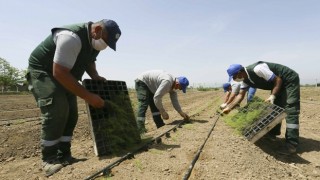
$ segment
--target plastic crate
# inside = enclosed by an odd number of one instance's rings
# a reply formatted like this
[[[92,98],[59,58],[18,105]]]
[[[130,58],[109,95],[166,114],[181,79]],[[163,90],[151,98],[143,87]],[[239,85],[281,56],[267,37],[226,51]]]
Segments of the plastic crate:
[[[274,127],[278,124],[286,117],[286,112],[285,114],[284,109],[276,105],[272,104],[268,104],[265,108],[264,110],[267,112],[265,116],[256,121],[251,125],[245,129],[243,134],[250,142],[254,143],[260,139],[262,137]]]
[[[88,115],[92,138],[94,142],[94,151],[97,156],[108,155],[116,152],[119,148],[124,149],[129,148],[128,143],[130,146],[133,140],[136,144],[141,141],[139,132],[138,131],[132,106],[126,84],[124,81],[115,81],[109,80],[105,82],[104,81],[100,81],[88,79],[84,79],[82,83],[85,88],[91,92],[98,95],[105,100],[105,107],[101,109],[96,109],[91,106],[87,103],[86,104],[87,111]]]

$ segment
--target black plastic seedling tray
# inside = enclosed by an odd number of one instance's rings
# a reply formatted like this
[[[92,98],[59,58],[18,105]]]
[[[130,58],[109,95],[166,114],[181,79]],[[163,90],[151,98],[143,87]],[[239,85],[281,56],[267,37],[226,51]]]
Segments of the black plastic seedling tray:
[[[133,144],[131,142],[138,143],[141,141],[139,132],[138,132],[134,114],[126,84],[124,81],[115,81],[111,80],[105,81],[100,81],[88,79],[84,79],[82,83],[85,88],[89,91],[98,95],[105,100],[105,107],[101,109],[96,109],[91,106],[87,103],[86,104],[90,127],[93,140],[94,144],[94,151],[97,156],[108,155],[108,154],[117,153],[116,151],[122,150],[131,147],[127,147]]]

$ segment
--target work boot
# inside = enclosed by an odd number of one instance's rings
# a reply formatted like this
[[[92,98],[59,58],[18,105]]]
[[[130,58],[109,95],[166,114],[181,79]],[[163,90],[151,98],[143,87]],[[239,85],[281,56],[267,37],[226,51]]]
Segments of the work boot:
[[[63,166],[71,165],[74,161],[76,159],[72,157],[71,154],[71,142],[60,142],[59,144],[59,148],[57,156],[59,160]]]
[[[154,119],[153,119],[155,123],[157,128],[159,128],[165,125],[164,120],[163,122],[162,118],[154,117]]]
[[[63,166],[59,160],[58,161],[57,155],[59,147],[58,144],[56,144],[52,146],[47,146],[41,145],[42,157],[43,162],[42,165],[42,169],[44,172],[46,176],[50,176],[55,173],[59,171]]]
[[[63,168],[63,166],[59,160],[57,159],[49,159],[51,160],[47,160],[43,161],[42,165],[42,169],[47,177],[52,175],[57,172],[61,169]]]
[[[76,161],[76,159],[70,155],[66,156],[61,156],[60,155],[59,160],[63,166],[67,166],[70,165]]]
[[[285,143],[285,145],[281,147],[277,150],[278,153],[282,155],[291,155],[296,154],[297,150],[297,147],[296,147],[290,143]]]

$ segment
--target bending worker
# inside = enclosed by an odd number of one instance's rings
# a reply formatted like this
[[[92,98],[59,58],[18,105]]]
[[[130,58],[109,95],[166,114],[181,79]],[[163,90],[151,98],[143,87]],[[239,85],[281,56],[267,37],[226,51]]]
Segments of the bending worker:
[[[220,108],[223,109],[232,102],[239,93],[240,92],[241,82],[237,82],[233,80],[231,80],[230,83],[225,83],[224,82],[223,87],[225,94],[225,98],[224,103],[220,105]],[[256,88],[250,87],[249,88],[247,95],[247,103],[249,103],[253,98],[255,94],[256,90]]]
[[[279,64],[267,62],[260,61],[244,68],[239,64],[231,64],[227,71],[229,76],[233,78],[236,81],[243,81],[241,85],[244,89],[240,91],[239,95],[236,99],[235,102],[227,106],[223,111],[223,113],[228,113],[233,109],[235,105],[242,101],[246,92],[245,87],[249,86],[266,90],[271,90],[271,95],[265,100],[267,101],[273,104],[273,103],[285,109],[287,115],[286,120],[286,135],[285,133],[286,143],[282,148],[278,150],[278,153],[288,155],[295,153],[299,144],[299,125],[300,103],[300,84],[299,75],[293,70],[286,66]],[[273,128],[268,134],[275,136],[280,135],[281,127],[281,123]]]
[[[145,72],[138,76],[135,82],[135,87],[137,94],[138,101],[137,124],[140,133],[146,133],[145,123],[146,113],[148,106],[150,106],[153,118],[157,128],[159,128],[165,125],[163,119],[168,120],[169,116],[162,104],[162,99],[165,94],[169,93],[172,104],[176,111],[185,119],[189,119],[189,116],[184,112],[182,110],[178,101],[176,89],[183,90],[183,93],[186,93],[186,89],[189,84],[188,78],[182,76],[180,77],[176,77],[164,71],[160,70],[151,70]]]

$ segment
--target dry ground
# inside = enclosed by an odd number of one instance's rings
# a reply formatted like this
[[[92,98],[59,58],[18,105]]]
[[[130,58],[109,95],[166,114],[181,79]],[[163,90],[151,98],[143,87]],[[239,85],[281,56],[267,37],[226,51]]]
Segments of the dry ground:
[[[235,134],[234,130],[225,124],[222,119],[215,114],[217,107],[221,102],[223,94],[221,91],[190,91],[185,94],[179,94],[179,99],[182,107],[192,118],[191,123],[185,124],[175,132],[170,133],[171,137],[162,138],[162,143],[150,145],[149,150],[136,154],[134,158],[123,162],[112,169],[110,179],[183,179],[196,153],[207,137],[211,128],[216,124],[203,149],[198,160],[195,165],[189,179],[320,179],[320,115],[318,111],[320,107],[320,88],[301,88],[301,105],[300,128],[301,145],[298,154],[294,156],[281,156],[274,152],[284,140],[284,128],[282,134],[275,143],[262,139],[255,144],[250,143],[244,138]],[[36,107],[32,95],[0,95],[0,179],[48,179],[42,174],[41,167],[39,142],[41,122],[38,117],[40,112]],[[95,157],[84,101],[79,100],[79,121],[76,128],[73,140],[72,152],[77,162],[64,168],[49,179],[84,179],[120,158],[115,156]],[[147,127],[149,131],[146,136],[155,136],[164,132],[182,120],[180,116],[174,111],[167,96],[163,102],[168,111],[170,118],[162,128],[156,129],[148,111]],[[257,95],[265,99],[267,92],[258,89]],[[130,93],[131,99],[134,105],[136,101],[134,93]]]

